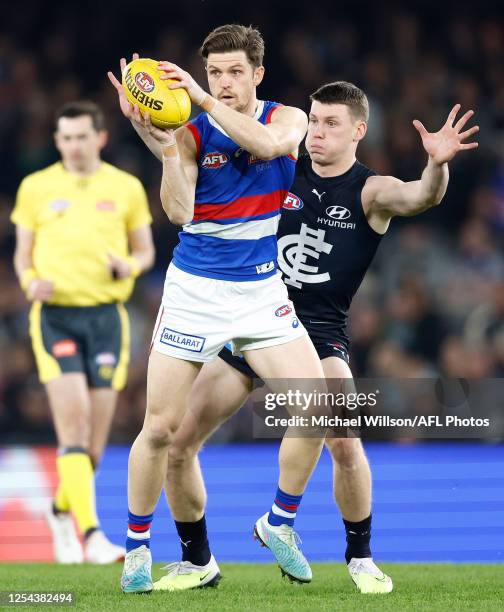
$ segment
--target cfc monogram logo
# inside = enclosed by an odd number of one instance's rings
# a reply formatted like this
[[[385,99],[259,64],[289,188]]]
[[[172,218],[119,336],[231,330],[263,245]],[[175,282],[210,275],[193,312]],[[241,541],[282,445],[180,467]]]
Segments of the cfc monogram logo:
[[[316,263],[322,253],[329,254],[333,246],[325,241],[325,229],[312,229],[303,223],[299,234],[286,235],[278,240],[278,262],[283,274],[285,284],[301,289],[303,283],[320,283],[330,281],[330,273],[318,273],[318,265],[311,265],[305,262],[310,258]]]

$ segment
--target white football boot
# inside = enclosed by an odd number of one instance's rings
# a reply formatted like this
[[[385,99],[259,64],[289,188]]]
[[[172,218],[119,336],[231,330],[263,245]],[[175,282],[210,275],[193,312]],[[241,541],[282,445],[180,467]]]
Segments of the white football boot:
[[[153,590],[153,585],[151,572],[152,568],[152,558],[150,550],[147,546],[143,545],[126,553],[124,562],[124,566],[121,578],[121,588],[124,593],[149,593]]]
[[[393,584],[391,578],[382,572],[376,565],[371,558],[352,558],[348,565],[348,570],[351,578],[360,592],[366,594],[390,593],[393,589]]]
[[[212,555],[208,564],[201,566],[195,565],[187,561],[183,561],[171,563],[162,568],[167,574],[154,583],[154,590],[160,590],[175,591],[206,587],[213,587],[217,585],[221,578],[219,567],[213,555]]]
[[[312,571],[308,562],[302,553],[299,547],[300,540],[293,528],[285,524],[278,526],[270,525],[268,521],[269,511],[256,521],[253,532],[254,538],[259,541],[262,546],[269,548],[277,560],[283,576],[287,576],[292,581],[303,583],[309,583],[312,579]]]
[[[102,564],[109,564],[121,561],[125,558],[126,552],[125,548],[114,544],[108,540],[102,530],[96,530],[87,539],[84,545],[84,551],[85,561],[88,563],[101,565]]]
[[[71,513],[63,513],[53,514],[52,505],[45,513],[45,518],[52,535],[53,548],[55,561],[60,564],[81,564],[84,560],[83,550],[76,531]]]

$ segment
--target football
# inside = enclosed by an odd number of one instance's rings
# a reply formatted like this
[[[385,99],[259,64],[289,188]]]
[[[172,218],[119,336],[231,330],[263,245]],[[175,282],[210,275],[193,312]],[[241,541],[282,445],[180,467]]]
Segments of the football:
[[[171,90],[168,86],[174,80],[162,80],[160,77],[163,72],[157,69],[158,61],[152,59],[140,58],[132,61],[125,66],[122,75],[122,83],[127,99],[133,104],[137,105],[143,113],[149,113],[153,125],[160,128],[169,129],[175,129],[187,121],[191,112],[191,102],[186,90],[182,88]]]

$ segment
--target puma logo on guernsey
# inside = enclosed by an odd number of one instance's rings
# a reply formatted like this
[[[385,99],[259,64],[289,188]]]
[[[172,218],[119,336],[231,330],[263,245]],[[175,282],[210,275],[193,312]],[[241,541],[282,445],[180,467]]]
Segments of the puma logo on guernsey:
[[[203,337],[182,333],[172,329],[164,327],[162,334],[161,332],[160,342],[167,345],[178,348],[181,348],[191,352],[196,352],[200,353],[202,351],[206,339]]]
[[[312,193],[313,193],[318,197],[319,201],[320,202],[321,202],[322,196],[327,192],[323,192],[319,194],[317,190],[316,189],[312,189]]]
[[[221,167],[226,164],[229,160],[228,154],[217,152],[208,152],[203,158],[201,162],[202,168],[207,169],[217,169]]]

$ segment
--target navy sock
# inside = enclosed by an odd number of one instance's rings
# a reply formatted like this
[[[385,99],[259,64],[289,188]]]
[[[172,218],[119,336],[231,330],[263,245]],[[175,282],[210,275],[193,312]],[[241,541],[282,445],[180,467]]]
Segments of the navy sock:
[[[153,514],[141,516],[140,515],[136,515],[128,511],[128,527],[126,543],[126,548],[127,552],[144,545],[150,548],[150,528],[153,518]]]
[[[182,561],[188,561],[194,565],[203,566],[210,562],[211,553],[208,541],[205,514],[201,519],[195,522],[186,522],[174,521],[181,542],[182,554]]]
[[[274,502],[268,516],[268,524],[276,526],[286,524],[292,527],[296,516],[297,511],[303,495],[291,495],[284,492],[278,487]]]
[[[346,533],[347,549],[346,547],[345,557],[347,564],[350,562],[351,558],[367,558],[372,557],[370,546],[371,530],[371,521],[372,517],[371,515],[367,518],[358,522],[353,522],[343,519]]]

